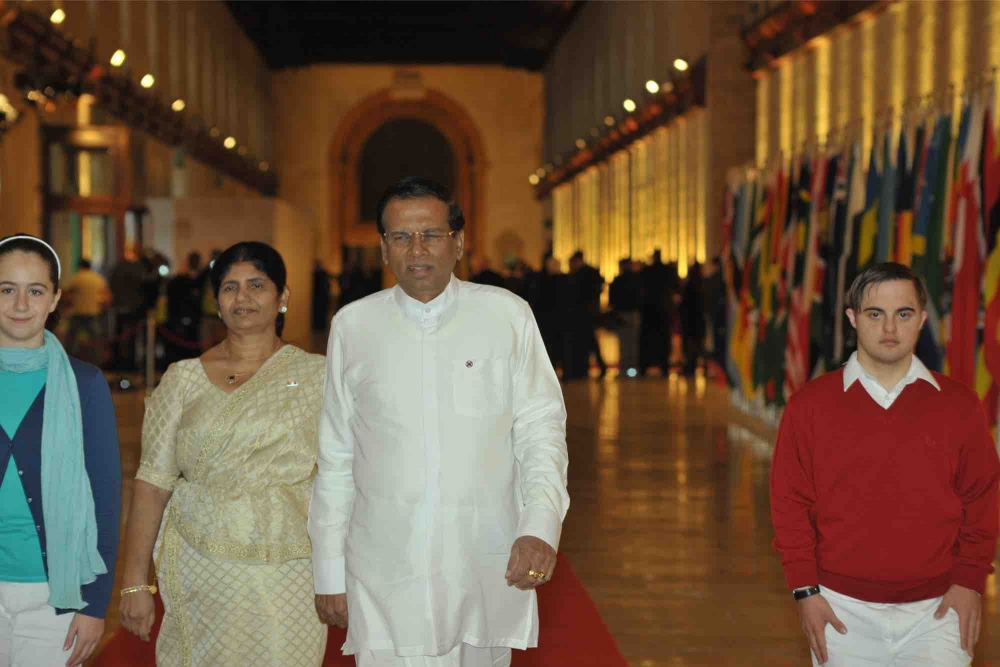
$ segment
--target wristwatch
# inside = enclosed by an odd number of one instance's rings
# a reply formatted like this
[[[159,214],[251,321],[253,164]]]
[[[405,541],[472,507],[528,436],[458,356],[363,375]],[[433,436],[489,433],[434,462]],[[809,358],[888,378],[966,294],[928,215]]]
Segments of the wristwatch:
[[[796,601],[800,601],[804,599],[821,593],[819,586],[810,586],[793,590],[793,596]]]

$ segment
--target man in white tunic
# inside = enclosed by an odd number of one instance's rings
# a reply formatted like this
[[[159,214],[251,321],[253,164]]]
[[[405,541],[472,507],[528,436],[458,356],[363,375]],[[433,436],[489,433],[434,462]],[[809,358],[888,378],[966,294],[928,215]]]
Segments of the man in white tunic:
[[[505,289],[463,282],[452,275],[464,247],[464,217],[446,188],[426,179],[407,178],[390,188],[379,203],[377,220],[383,258],[397,276],[397,286],[348,305],[334,317],[329,341],[324,409],[320,425],[319,466],[310,508],[309,531],[312,539],[317,611],[323,621],[349,629],[343,653],[355,655],[358,667],[507,667],[512,649],[538,646],[537,587],[552,579],[562,522],[568,507],[565,411],[561,390],[528,304]]]

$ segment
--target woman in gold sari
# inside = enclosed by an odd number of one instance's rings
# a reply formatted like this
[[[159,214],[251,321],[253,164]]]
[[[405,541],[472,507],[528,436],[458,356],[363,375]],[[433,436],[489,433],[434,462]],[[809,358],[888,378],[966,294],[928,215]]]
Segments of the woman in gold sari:
[[[289,295],[284,264],[273,247],[248,241],[229,248],[214,263],[211,279],[228,338],[198,358],[172,364],[147,404],[143,427],[142,452],[129,513],[121,608],[122,626],[147,641],[154,621],[154,587],[147,581],[150,559],[154,558],[165,614],[156,645],[157,665],[187,667],[320,666],[325,649],[326,629],[315,614],[307,516],[317,452],[317,430],[323,390],[324,358],[283,343],[280,336]]]

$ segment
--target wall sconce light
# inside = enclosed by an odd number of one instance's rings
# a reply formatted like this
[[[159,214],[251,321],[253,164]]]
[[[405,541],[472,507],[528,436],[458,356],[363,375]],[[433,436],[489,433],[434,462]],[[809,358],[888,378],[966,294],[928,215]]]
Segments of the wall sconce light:
[[[121,67],[126,59],[126,53],[121,49],[117,49],[113,54],[110,59],[110,64],[114,67]]]
[[[223,144],[225,148],[231,150],[236,146],[236,139],[231,136],[227,136],[224,141]]]
[[[529,177],[529,183],[532,185],[537,185],[540,181],[539,177],[536,174],[532,173]]]
[[[623,106],[626,111],[630,113],[634,112],[636,109],[636,105],[634,101],[630,98],[623,101]]]
[[[59,25],[65,20],[66,16],[65,11],[61,8],[56,8],[50,16],[50,21],[54,24]]]
[[[185,109],[186,105],[183,99],[176,99],[171,106],[172,110],[176,112],[180,112]]]
[[[688,70],[689,66],[688,62],[682,58],[676,58],[673,63],[675,69],[681,72]]]
[[[646,90],[651,94],[655,94],[660,91],[660,86],[656,81],[652,80],[648,80],[646,83]]]
[[[152,74],[146,73],[140,81],[140,84],[143,88],[148,89],[152,87],[155,83],[155,78]]]

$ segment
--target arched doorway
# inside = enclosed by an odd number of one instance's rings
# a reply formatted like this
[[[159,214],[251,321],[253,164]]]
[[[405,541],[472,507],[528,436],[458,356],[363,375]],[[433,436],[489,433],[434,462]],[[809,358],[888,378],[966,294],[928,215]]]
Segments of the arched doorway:
[[[485,157],[482,140],[477,127],[464,109],[448,97],[431,89],[418,99],[397,99],[388,89],[371,96],[354,107],[341,121],[331,146],[331,227],[329,256],[342,259],[345,247],[357,252],[377,253],[379,239],[374,222],[372,192],[376,200],[386,186],[403,175],[402,169],[445,181],[451,188],[466,217],[466,248],[477,253],[483,245],[484,225],[482,217],[484,195],[483,180]],[[373,171],[371,162],[405,135],[404,144],[410,147],[407,156],[397,160],[383,171]],[[452,175],[450,184],[445,178],[449,170]]]

